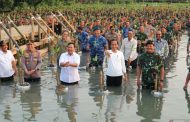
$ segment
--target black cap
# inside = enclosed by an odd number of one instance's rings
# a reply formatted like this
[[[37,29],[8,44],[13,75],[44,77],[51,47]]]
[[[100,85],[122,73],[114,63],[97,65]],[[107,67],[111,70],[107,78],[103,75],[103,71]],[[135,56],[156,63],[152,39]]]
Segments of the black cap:
[[[152,40],[148,40],[146,43],[146,46],[150,44],[154,45],[154,42]]]
[[[0,40],[0,46],[2,46],[6,44],[6,42],[2,40]]]
[[[93,28],[93,32],[97,30],[101,30],[99,26],[94,26]]]

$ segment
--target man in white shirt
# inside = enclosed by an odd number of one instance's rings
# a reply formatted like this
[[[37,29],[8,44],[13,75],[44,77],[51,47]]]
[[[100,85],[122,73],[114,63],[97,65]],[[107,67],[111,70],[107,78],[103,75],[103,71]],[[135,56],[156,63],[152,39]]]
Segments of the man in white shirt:
[[[74,43],[68,43],[67,48],[67,52],[62,54],[61,55],[59,60],[59,64],[61,68],[60,79],[62,85],[67,85],[78,84],[78,82],[80,79],[78,69],[78,67],[80,63],[80,56],[76,53],[75,52],[75,47]]]
[[[118,50],[118,41],[116,40],[111,40],[111,50],[107,50],[106,53],[106,55],[104,59],[103,68],[106,68],[106,85],[109,86],[120,86],[122,82],[122,78],[124,74],[125,81],[126,79],[127,81],[127,77],[125,63],[124,56],[122,52]]]
[[[133,31],[129,31],[128,33],[128,37],[126,38],[122,41],[121,50],[123,52],[125,60],[125,63],[126,67],[132,66],[132,68],[136,68],[137,66],[137,55],[138,57],[137,50],[137,40],[133,38]]]
[[[9,48],[8,47],[5,41],[0,41],[0,70],[1,68],[0,75],[0,81],[12,81],[14,77],[14,73],[15,75],[17,71],[15,59],[11,51],[7,49]]]
[[[157,53],[161,56],[164,61],[166,61],[164,60],[168,57],[169,51],[169,47],[167,41],[161,38],[162,36],[162,35],[161,31],[157,31],[156,34],[156,40],[154,40],[155,49],[156,53]]]

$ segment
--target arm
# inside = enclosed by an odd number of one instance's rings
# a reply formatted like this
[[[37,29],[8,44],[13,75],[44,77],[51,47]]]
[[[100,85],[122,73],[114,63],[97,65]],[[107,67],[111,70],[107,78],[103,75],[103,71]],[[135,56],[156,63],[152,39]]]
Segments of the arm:
[[[75,58],[75,62],[73,63],[71,63],[69,62],[68,66],[73,67],[78,67],[80,63],[80,56],[77,54]]]
[[[164,58],[167,58],[169,53],[169,47],[167,42],[166,42],[164,54]]]
[[[122,70],[123,73],[126,81],[127,81],[127,75],[126,70],[125,61],[123,53],[121,53],[121,58]]]
[[[17,72],[16,61],[14,59],[12,62],[12,67],[15,73],[16,76]]]
[[[38,55],[37,64],[35,68],[35,70],[39,70],[41,67],[42,61],[41,56],[39,51],[38,50]]]
[[[141,83],[140,79],[142,71],[141,67],[138,65],[137,68],[137,85],[139,89],[141,84]]]

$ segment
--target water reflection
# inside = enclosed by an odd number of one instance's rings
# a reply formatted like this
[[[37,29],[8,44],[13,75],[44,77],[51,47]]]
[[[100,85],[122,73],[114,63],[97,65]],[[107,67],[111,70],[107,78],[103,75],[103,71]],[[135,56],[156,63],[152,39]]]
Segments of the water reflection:
[[[149,90],[137,90],[137,109],[138,109],[136,113],[139,116],[141,116],[145,118],[140,121],[143,122],[152,122],[156,119],[158,119],[159,120],[161,116],[161,113],[163,105],[163,98],[156,98],[151,94]]]
[[[14,86],[13,88],[14,83],[13,81],[9,81],[7,82],[0,82],[0,104],[2,104],[5,106],[2,106],[0,110],[4,110],[2,112],[2,114],[5,120],[13,121],[12,120],[12,113],[10,103],[15,97],[15,91]]]
[[[187,90],[185,90],[185,98],[187,102],[188,113],[190,113],[190,96]]]
[[[40,111],[42,111],[41,104],[41,91],[40,82],[34,82],[30,83],[31,85],[31,86],[30,90],[23,92],[20,93],[21,97],[20,100],[21,98],[21,105],[23,113],[24,118],[22,119],[26,119],[28,121],[36,121],[36,115],[39,114]],[[28,113],[25,113],[26,112]]]
[[[106,94],[107,102],[107,106],[105,114],[105,118],[106,122],[115,122],[117,121],[117,117],[120,113],[122,111],[124,100],[125,102],[125,95],[122,95],[122,87],[109,87],[107,88],[111,93],[107,95]]]
[[[63,93],[57,93],[57,101],[62,108],[65,108],[68,115],[68,117],[70,121],[71,122],[76,122],[77,120],[76,116],[77,116],[78,99],[78,87],[80,87],[76,84],[77,85],[66,86],[68,89],[68,91],[66,91]]]

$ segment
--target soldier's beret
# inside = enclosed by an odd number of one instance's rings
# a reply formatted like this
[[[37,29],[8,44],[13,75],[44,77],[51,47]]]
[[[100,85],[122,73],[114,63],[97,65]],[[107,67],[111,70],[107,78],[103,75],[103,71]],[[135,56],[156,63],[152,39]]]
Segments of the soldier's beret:
[[[150,44],[154,45],[154,42],[152,40],[148,40],[146,43],[146,46]]]

